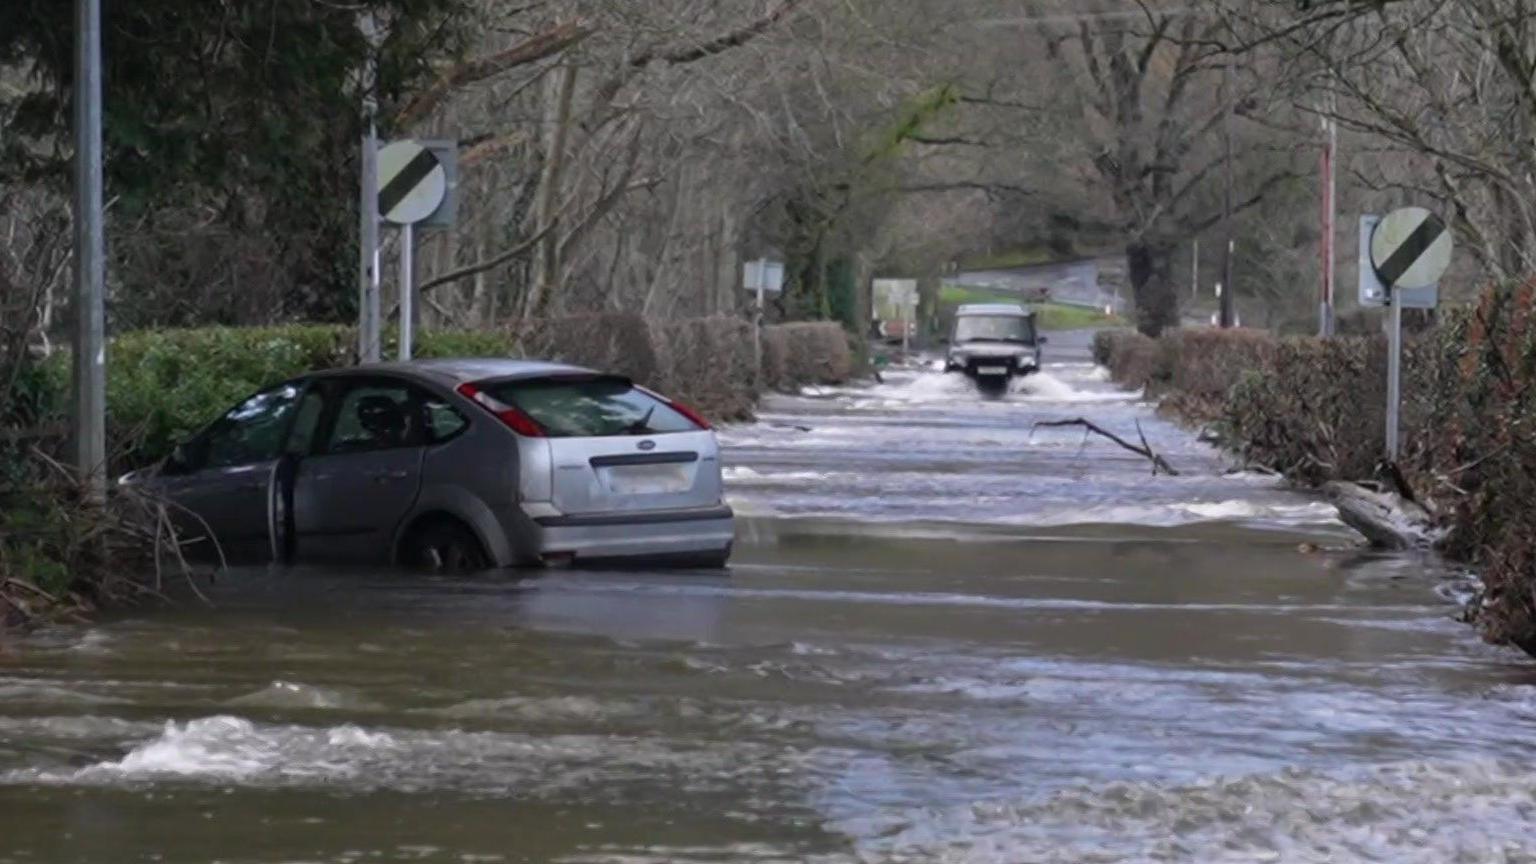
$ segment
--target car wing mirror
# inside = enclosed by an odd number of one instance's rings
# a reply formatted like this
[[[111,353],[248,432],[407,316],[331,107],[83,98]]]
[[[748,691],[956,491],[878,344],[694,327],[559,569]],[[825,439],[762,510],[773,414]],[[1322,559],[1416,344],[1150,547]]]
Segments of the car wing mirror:
[[[186,442],[175,444],[170,454],[162,464],[162,473],[169,475],[187,474],[191,471],[192,458],[189,446]]]
[[[1046,336],[1043,335],[1038,337],[1037,343],[1042,345],[1047,344],[1049,340]]]

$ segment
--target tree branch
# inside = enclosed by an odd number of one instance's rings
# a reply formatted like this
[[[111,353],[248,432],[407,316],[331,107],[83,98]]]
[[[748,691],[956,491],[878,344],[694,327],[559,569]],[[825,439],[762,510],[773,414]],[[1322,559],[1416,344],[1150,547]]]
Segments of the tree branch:
[[[548,233],[554,229],[558,223],[552,222],[541,230],[515,246],[486,260],[454,270],[429,280],[418,287],[418,292],[423,294],[447,284],[491,270],[525,254],[542,241]],[[398,310],[391,310],[390,317],[394,317]]]
[[[1285,171],[1270,175],[1250,197],[1234,205],[1233,214],[1239,213],[1262,202],[1267,195],[1282,183],[1291,180],[1298,179],[1301,175],[1291,171]],[[1205,219],[1187,226],[1186,231],[1192,234],[1200,234],[1212,227],[1223,219],[1223,214],[1218,212]]]
[[[1150,448],[1138,420],[1137,429],[1142,444],[1138,446],[1108,431],[1085,418],[1078,418],[1069,420],[1049,421],[1039,421],[1032,426],[1031,433],[1037,428],[1053,428],[1080,427],[1085,430],[1085,443],[1087,434],[1096,434],[1106,438],[1123,448],[1145,458],[1151,462],[1154,476],[1161,471],[1171,476],[1179,476],[1180,472],[1173,468],[1165,459]]]
[[[675,65],[695,62],[746,44],[795,12],[810,0],[787,0],[768,14],[737,29],[695,45],[678,46],[662,49],[649,49],[631,59],[631,66],[642,68],[654,61],[660,61]]]
[[[595,31],[585,21],[578,19],[557,26],[502,51],[461,63],[448,70],[438,81],[409,99],[396,113],[393,124],[400,129],[407,129],[423,119],[438,107],[457,89],[501,74],[513,68],[535,62],[559,53],[589,37]]]

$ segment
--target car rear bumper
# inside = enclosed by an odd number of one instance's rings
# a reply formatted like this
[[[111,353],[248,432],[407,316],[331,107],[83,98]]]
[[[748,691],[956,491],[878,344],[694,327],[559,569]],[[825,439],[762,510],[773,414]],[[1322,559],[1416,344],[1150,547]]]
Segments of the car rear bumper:
[[[543,559],[572,556],[577,560],[646,558],[726,551],[734,540],[734,514],[730,507],[723,506],[684,510],[646,511],[572,515],[542,516],[534,519],[538,556]]]

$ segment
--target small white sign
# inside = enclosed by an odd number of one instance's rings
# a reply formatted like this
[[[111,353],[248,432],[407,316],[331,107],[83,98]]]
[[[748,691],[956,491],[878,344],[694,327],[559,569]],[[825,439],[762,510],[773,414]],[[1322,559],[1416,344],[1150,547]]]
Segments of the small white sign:
[[[745,263],[743,270],[743,282],[746,290],[756,292],[779,293],[783,290],[784,274],[784,266],[783,262],[761,259]]]
[[[919,301],[918,281],[909,279],[875,279],[872,283],[872,318],[878,321],[906,321],[915,319]]]

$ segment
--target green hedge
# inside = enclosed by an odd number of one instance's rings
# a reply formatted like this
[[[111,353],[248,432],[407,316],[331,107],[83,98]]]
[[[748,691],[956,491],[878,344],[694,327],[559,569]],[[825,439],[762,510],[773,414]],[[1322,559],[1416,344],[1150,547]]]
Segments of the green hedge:
[[[751,324],[729,316],[656,323],[633,315],[603,314],[528,322],[515,329],[495,331],[430,331],[417,334],[417,357],[492,356],[531,356],[613,371],[677,396],[716,421],[748,419],[763,388],[845,380],[851,374],[852,358],[845,332],[836,323],[795,324],[764,328],[764,369],[756,362]],[[109,344],[108,421],[115,470],[151,464],[244,397],[269,384],[316,370],[356,363],[356,330],[343,326],[299,325],[267,328],[209,328],[126,332]],[[67,413],[68,355],[60,354],[38,369],[27,391],[33,404],[26,413],[42,419]],[[395,353],[394,333],[386,334],[385,357]]]
[[[1437,324],[1408,338],[1404,351],[1403,448],[1397,467],[1417,495],[1438,512],[1449,531],[1441,549],[1452,558],[1479,565],[1486,594],[1475,615],[1484,635],[1495,643],[1512,643],[1536,655],[1536,438],[1529,431],[1536,428],[1536,284],[1489,289],[1476,307],[1443,311]],[[1273,467],[1303,485],[1374,479],[1384,452],[1386,345],[1381,336],[1279,338],[1254,332],[1197,330],[1153,340],[1122,332],[1098,334],[1094,355],[1121,383],[1144,387],[1168,401],[1207,406],[1203,419],[1219,422],[1231,447],[1251,462]]]
[[[242,398],[269,384],[319,369],[353,364],[357,357],[355,329],[341,326],[300,325],[268,328],[210,328],[129,332],[116,337],[110,342],[110,374],[108,378],[108,435],[114,447],[113,462],[121,467],[140,466],[162,458],[177,442],[194,433]],[[494,332],[423,332],[417,338],[417,355],[423,357],[514,355],[512,335]],[[59,356],[50,366],[52,379],[61,391],[55,405],[63,407],[63,390],[67,385],[67,356]],[[394,352],[394,336],[386,338],[386,354]]]

